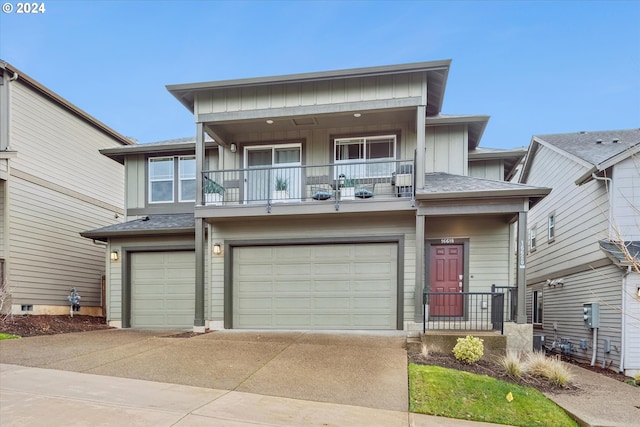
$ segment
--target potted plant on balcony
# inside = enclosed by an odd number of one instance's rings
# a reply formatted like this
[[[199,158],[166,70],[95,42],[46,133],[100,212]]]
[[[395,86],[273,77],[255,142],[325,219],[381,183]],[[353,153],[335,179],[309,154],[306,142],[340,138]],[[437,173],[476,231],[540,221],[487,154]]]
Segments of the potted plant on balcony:
[[[213,180],[206,178],[204,187],[205,197],[205,204],[211,204],[218,205],[222,204],[225,188]]]
[[[281,177],[276,177],[275,185],[275,189],[272,194],[272,199],[275,203],[275,201],[285,201],[289,198],[288,187],[288,179]]]
[[[341,176],[340,179],[341,186],[340,191],[340,200],[355,200],[355,192],[356,180],[348,178]]]

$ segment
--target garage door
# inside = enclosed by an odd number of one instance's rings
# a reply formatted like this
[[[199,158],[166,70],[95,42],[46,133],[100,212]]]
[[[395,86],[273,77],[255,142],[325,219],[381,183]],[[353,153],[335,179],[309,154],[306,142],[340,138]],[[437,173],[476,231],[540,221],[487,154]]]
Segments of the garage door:
[[[131,258],[131,326],[139,328],[189,328],[193,326],[194,320],[195,292],[195,255],[193,251],[179,251],[175,252],[162,252],[132,253]]]
[[[362,244],[306,245],[267,247],[242,247],[234,249],[233,282],[233,328],[287,329],[397,329],[397,243]]]

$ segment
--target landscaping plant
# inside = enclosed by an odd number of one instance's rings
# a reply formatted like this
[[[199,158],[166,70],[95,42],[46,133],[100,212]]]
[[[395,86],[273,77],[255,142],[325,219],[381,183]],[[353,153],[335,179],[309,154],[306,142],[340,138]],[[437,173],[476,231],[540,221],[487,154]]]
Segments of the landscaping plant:
[[[472,364],[481,359],[484,354],[484,349],[483,340],[469,335],[464,338],[458,338],[456,344],[453,349],[453,353],[456,359],[464,363]]]

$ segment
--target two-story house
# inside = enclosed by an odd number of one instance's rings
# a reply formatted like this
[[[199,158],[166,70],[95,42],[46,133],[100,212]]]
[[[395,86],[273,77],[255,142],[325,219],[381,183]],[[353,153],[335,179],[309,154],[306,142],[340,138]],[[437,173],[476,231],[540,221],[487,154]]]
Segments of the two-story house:
[[[492,284],[509,284],[509,277],[517,277],[524,297],[524,263],[516,272],[510,262],[514,247],[510,224],[519,219],[524,225],[529,205],[548,194],[548,189],[506,182],[525,151],[479,149],[478,145],[489,117],[440,114],[450,63],[446,60],[409,64],[168,86],[168,90],[195,115],[196,139],[104,149],[102,153],[126,166],[126,223],[85,232],[83,236],[107,242],[114,259],[107,267],[110,324],[125,327],[182,327],[209,328],[404,330],[422,328],[423,288],[458,292],[489,291]],[[447,316],[463,317],[466,307],[460,298],[445,298],[438,303],[447,306]],[[519,323],[526,323],[525,311],[520,312]],[[520,240],[525,241],[525,229],[520,230]]]
[[[69,314],[68,297],[72,288],[76,288],[80,296],[81,314],[102,315],[105,253],[105,244],[96,244],[78,235],[83,230],[120,222],[123,215],[124,175],[122,166],[102,156],[98,150],[109,147],[130,145],[134,143],[9,64],[0,61],[0,279],[3,294],[7,296],[3,309],[16,314]]]
[[[519,182],[531,185],[538,185],[552,188],[551,194],[532,209],[529,216],[528,237],[529,260],[527,282],[527,317],[538,333],[545,336],[546,346],[574,358],[618,370],[631,376],[640,369],[640,245],[640,164],[637,157],[640,150],[640,129],[630,129],[533,136]]]

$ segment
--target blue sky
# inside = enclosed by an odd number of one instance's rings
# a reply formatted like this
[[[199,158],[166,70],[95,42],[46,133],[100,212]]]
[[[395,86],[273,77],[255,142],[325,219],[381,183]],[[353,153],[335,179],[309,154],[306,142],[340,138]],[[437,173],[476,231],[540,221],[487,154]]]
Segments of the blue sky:
[[[0,13],[0,57],[119,132],[143,143],[192,135],[196,132],[192,116],[166,89],[164,85],[449,59],[453,59],[442,110],[443,114],[485,114],[491,117],[480,146],[506,148],[528,145],[532,135],[592,130],[640,128],[640,1],[204,1],[63,1],[45,0],[44,14],[17,14],[14,0],[0,0],[15,7],[12,13]]]

